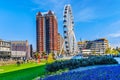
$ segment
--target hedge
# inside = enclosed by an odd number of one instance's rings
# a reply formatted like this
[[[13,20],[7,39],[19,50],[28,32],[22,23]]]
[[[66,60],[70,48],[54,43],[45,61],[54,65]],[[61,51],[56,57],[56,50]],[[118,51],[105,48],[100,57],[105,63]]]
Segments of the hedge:
[[[55,72],[61,69],[69,69],[69,70],[81,67],[90,66],[95,65],[99,65],[114,64],[118,64],[118,63],[113,57],[105,56],[91,56],[87,58],[77,59],[73,59],[62,61],[55,61],[55,62],[51,64],[47,64],[46,67],[46,71],[49,72]]]

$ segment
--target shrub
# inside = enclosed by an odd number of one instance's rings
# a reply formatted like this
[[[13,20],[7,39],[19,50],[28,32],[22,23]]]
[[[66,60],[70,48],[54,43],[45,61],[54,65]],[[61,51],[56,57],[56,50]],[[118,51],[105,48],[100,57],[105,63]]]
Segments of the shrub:
[[[54,62],[55,58],[54,60],[54,54],[52,53],[51,52],[48,56],[47,62],[50,63]]]
[[[46,65],[46,71],[49,72],[55,72],[61,69],[69,69],[69,70],[81,67],[90,66],[94,65],[98,65],[113,64],[118,64],[118,63],[113,57],[105,56],[91,56],[87,58],[78,59],[74,59],[62,61],[56,61],[53,63]]]
[[[109,64],[118,64],[118,63],[113,57],[107,56],[91,56],[93,57],[89,57],[88,60],[93,62],[94,65],[98,65]]]

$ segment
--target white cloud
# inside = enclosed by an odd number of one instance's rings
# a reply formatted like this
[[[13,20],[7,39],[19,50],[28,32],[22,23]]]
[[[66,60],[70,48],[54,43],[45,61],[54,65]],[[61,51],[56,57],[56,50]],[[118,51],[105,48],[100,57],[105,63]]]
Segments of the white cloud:
[[[64,19],[62,18],[63,14],[63,11],[65,4],[68,4],[72,2],[71,0],[46,0],[48,1],[42,0],[33,0],[33,4],[34,3],[38,5],[36,8],[32,8],[32,11],[40,9],[41,10],[46,10],[44,11],[49,10],[55,11],[56,14],[59,20],[60,20]],[[89,6],[86,6],[87,3],[85,3],[89,1],[87,0],[83,0],[85,1],[79,1],[81,2],[74,4],[76,5],[72,5],[72,8],[74,12],[73,12],[75,19],[74,17],[75,21],[76,22],[80,21],[84,22],[93,21],[91,20],[96,19],[95,12],[94,8]],[[79,6],[80,5],[82,6]],[[81,8],[83,9],[80,9]]]
[[[116,38],[120,37],[120,31],[119,33],[114,33],[108,35],[111,37]]]
[[[37,6],[36,8],[32,8],[32,11],[36,11],[34,10],[38,11],[37,10],[41,11],[39,10],[46,11],[51,10],[55,12],[56,16],[57,16],[59,21],[63,20],[63,11],[65,4],[67,4],[69,0],[46,0],[48,1],[42,0],[33,0],[33,3],[38,5]]]
[[[115,21],[109,24],[108,26],[109,28],[108,27],[109,32],[107,36],[111,43],[111,46],[115,48],[115,47],[119,46],[117,47],[120,47],[120,20],[116,20],[118,21]]]
[[[55,10],[57,10],[57,11],[65,6],[63,5],[68,1],[66,0],[61,0],[63,1],[59,0],[46,0],[48,1],[42,0],[33,0],[33,3],[37,4],[40,9],[41,7],[44,8]]]
[[[111,27],[120,27],[120,20],[117,21],[110,24]]]
[[[33,11],[38,10],[40,9],[38,8],[32,8],[31,10]]]
[[[76,20],[75,21],[85,22],[89,22],[90,20],[90,22],[94,19],[96,19],[96,15],[94,11],[94,8],[92,8],[88,7],[90,8],[85,8],[81,10],[78,10],[80,11],[76,13],[75,16]]]
[[[108,25],[109,29],[107,30],[109,30],[108,37],[111,38],[120,38],[120,20],[116,20],[118,21],[113,22]]]

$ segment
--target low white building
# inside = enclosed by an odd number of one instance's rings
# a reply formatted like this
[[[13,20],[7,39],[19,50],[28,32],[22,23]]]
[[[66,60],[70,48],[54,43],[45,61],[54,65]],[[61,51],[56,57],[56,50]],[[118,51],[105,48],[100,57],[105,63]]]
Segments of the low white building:
[[[82,52],[82,54],[91,54],[91,50],[89,49],[83,49]]]
[[[0,39],[0,58],[5,59],[9,59],[11,56],[11,43],[9,41],[5,41]]]

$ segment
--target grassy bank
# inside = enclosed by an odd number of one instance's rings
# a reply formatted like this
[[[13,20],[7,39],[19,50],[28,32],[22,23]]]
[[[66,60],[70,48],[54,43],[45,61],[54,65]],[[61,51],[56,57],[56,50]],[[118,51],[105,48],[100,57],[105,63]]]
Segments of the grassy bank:
[[[0,80],[30,80],[34,79],[34,78],[39,76],[44,75],[45,71],[45,65],[38,65],[40,66],[36,66],[24,69],[20,70],[13,71],[5,73],[0,74]]]
[[[14,71],[20,70],[24,69],[38,66],[46,64],[44,63],[39,63],[41,64],[35,63],[26,63],[24,64],[20,64],[22,65],[18,66],[15,64],[4,66],[0,66],[0,74],[1,74]]]
[[[17,64],[13,64],[9,65],[0,66],[0,80],[31,80],[39,76],[40,76],[44,75],[45,71],[45,68],[46,60],[41,60],[41,62],[40,63],[34,62],[25,63],[21,64],[18,66]]]

